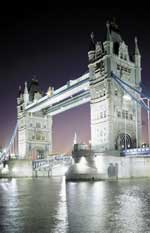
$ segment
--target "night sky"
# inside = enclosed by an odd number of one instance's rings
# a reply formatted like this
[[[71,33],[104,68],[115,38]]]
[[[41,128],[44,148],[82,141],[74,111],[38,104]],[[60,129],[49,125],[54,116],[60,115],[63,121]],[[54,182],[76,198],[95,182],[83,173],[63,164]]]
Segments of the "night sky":
[[[54,9],[48,5],[43,7],[37,4],[35,5],[21,5],[16,8],[13,6],[5,7],[1,7],[0,12],[0,108],[0,146],[6,146],[16,123],[16,100],[19,85],[23,85],[25,81],[30,82],[32,78],[36,75],[42,89],[46,92],[50,84],[56,89],[65,84],[68,80],[77,78],[88,70],[88,59],[87,55],[89,42],[89,36],[92,31],[94,32],[97,40],[104,41],[106,36],[106,21],[111,17],[115,17],[121,31],[122,37],[129,46],[130,53],[134,52],[134,36],[138,36],[139,40],[139,45],[142,56],[142,79],[144,84],[150,89],[150,67],[149,63],[150,57],[150,17],[149,10],[141,9],[132,9],[124,10],[115,8],[86,8],[64,9],[62,8]],[[58,115],[54,117],[53,130],[54,151],[68,151],[72,146],[75,130],[79,136],[79,141],[89,142],[90,136],[90,112],[89,104],[87,104]],[[146,141],[146,120],[143,116],[143,141]]]

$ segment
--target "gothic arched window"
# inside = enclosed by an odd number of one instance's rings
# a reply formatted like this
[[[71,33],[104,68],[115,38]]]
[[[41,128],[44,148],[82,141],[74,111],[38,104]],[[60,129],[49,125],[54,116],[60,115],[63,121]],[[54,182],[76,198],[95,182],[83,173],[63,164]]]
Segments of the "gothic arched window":
[[[119,51],[119,43],[118,42],[114,42],[113,49],[114,54],[118,55]]]

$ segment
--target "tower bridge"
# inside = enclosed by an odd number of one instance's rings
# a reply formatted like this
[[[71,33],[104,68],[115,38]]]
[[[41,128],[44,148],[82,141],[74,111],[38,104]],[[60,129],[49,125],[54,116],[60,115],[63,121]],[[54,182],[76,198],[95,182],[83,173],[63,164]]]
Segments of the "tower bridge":
[[[145,107],[146,111],[150,111],[149,107],[144,100],[142,91],[140,86],[141,80],[141,56],[139,51],[137,38],[135,38],[134,45],[134,52],[133,56],[129,53],[128,46],[123,39],[116,24],[107,22],[106,27],[106,39],[104,42],[96,41],[93,32],[91,35],[88,54],[88,72],[77,79],[68,81],[67,84],[56,90],[52,87],[49,87],[48,91],[44,96],[41,90],[37,80],[32,80],[30,86],[25,83],[24,92],[20,88],[17,100],[18,152],[19,158],[26,158],[33,159],[44,158],[52,153],[52,128],[53,118],[55,115],[83,104],[89,102],[90,106],[91,121],[90,125],[91,131],[91,147],[93,151],[98,152],[119,151],[142,146],[141,145],[141,107]]]

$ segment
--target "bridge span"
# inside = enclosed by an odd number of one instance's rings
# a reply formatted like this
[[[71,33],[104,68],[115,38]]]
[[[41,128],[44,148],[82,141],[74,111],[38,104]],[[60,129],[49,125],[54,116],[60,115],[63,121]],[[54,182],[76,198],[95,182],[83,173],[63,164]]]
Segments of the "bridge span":
[[[47,113],[51,115],[53,115],[52,116],[70,109],[86,103],[90,101],[89,79],[89,73],[87,73],[75,80],[71,80],[65,85],[58,89],[53,91],[51,95],[47,95],[26,106],[25,110],[32,113],[35,112],[41,111],[43,109],[47,109]]]

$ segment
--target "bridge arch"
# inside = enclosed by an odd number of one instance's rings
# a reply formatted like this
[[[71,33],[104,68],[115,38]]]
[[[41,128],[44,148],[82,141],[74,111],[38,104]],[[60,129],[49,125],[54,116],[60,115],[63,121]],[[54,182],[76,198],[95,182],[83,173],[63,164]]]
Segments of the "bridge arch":
[[[125,149],[125,146],[127,150],[128,149],[132,148],[134,145],[134,141],[129,134],[121,133],[117,136],[116,140],[115,149],[120,150],[121,150]]]
[[[32,148],[31,150],[31,154],[32,160],[41,159],[43,159],[45,156],[44,152],[45,152],[44,148],[42,147],[37,146],[37,147]]]

